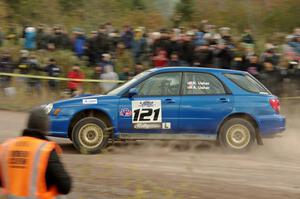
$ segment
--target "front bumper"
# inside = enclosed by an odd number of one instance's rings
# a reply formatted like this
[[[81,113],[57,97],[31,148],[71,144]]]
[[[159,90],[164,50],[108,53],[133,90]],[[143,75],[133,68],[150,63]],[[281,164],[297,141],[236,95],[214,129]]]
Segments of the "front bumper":
[[[59,115],[57,116],[50,115],[50,122],[51,126],[50,129],[49,136],[57,137],[68,138],[68,130],[71,118],[70,116]]]

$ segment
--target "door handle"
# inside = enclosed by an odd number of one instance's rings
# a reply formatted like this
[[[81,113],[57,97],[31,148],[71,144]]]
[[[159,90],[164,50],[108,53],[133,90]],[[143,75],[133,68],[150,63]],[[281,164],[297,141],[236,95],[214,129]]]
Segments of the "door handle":
[[[165,99],[164,102],[167,103],[175,103],[175,100],[171,99]]]
[[[219,98],[218,101],[224,103],[230,102],[229,101],[229,99],[227,98]]]

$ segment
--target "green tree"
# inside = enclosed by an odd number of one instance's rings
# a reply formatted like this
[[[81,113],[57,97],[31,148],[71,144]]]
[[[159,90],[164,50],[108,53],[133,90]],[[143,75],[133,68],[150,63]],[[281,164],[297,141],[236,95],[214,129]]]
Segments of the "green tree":
[[[194,12],[194,1],[192,0],[180,0],[177,4],[175,10],[175,16],[179,17],[180,22],[185,22],[191,20]]]
[[[144,10],[146,8],[145,3],[143,0],[132,0],[132,5],[133,9]]]
[[[79,7],[83,6],[83,1],[81,0],[59,0],[59,4],[60,4],[62,10],[65,11],[71,11],[77,8],[81,8]]]

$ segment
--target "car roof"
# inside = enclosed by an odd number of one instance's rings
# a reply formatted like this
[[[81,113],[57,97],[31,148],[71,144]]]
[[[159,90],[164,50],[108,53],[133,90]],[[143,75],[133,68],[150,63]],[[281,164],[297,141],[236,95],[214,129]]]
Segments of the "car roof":
[[[155,68],[148,70],[151,72],[179,72],[183,71],[192,72],[199,72],[216,73],[231,73],[240,74],[244,74],[247,72],[237,70],[221,69],[213,68],[195,67],[182,66],[178,67],[171,67]]]

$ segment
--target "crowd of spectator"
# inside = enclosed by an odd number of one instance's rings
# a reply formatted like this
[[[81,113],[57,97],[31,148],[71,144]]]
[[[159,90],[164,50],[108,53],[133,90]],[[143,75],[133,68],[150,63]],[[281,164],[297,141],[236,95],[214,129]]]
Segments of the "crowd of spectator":
[[[37,75],[45,73],[49,76],[54,77],[64,76],[76,79],[82,79],[87,77],[76,62],[69,71],[62,71],[61,67],[57,65],[55,59],[51,58],[46,66],[42,66],[34,55],[35,50],[55,51],[60,50],[70,50],[80,59],[87,61],[89,67],[93,68],[94,73],[92,78],[108,80],[126,80],[146,69],[152,67],[186,66],[197,67],[207,67],[242,70],[248,72],[259,79],[274,93],[278,94],[278,87],[274,86],[290,75],[295,75],[299,69],[300,53],[300,28],[295,28],[293,33],[286,35],[284,43],[266,43],[264,51],[258,55],[256,41],[250,29],[245,29],[243,34],[239,36],[233,36],[232,31],[229,27],[218,28],[214,25],[209,24],[204,20],[199,27],[164,29],[152,32],[143,27],[132,28],[127,24],[119,32],[110,22],[87,34],[80,28],[74,29],[70,35],[61,27],[57,26],[50,28],[41,25],[37,27],[25,27],[21,35],[12,28],[6,34],[0,31],[0,46],[6,41],[20,46],[19,38],[22,38],[23,49],[17,63],[13,61],[9,52],[2,53],[0,61],[0,72],[7,72],[11,73],[17,71],[22,74],[30,74]],[[34,90],[39,93],[41,89],[40,79],[26,79],[28,91]],[[82,87],[79,81],[71,81],[66,85],[72,94],[78,92]],[[101,83],[101,92],[108,91],[115,87],[117,83]],[[10,77],[1,76],[1,88],[8,88],[10,83]],[[51,91],[59,88],[57,80],[49,80],[48,84]]]

